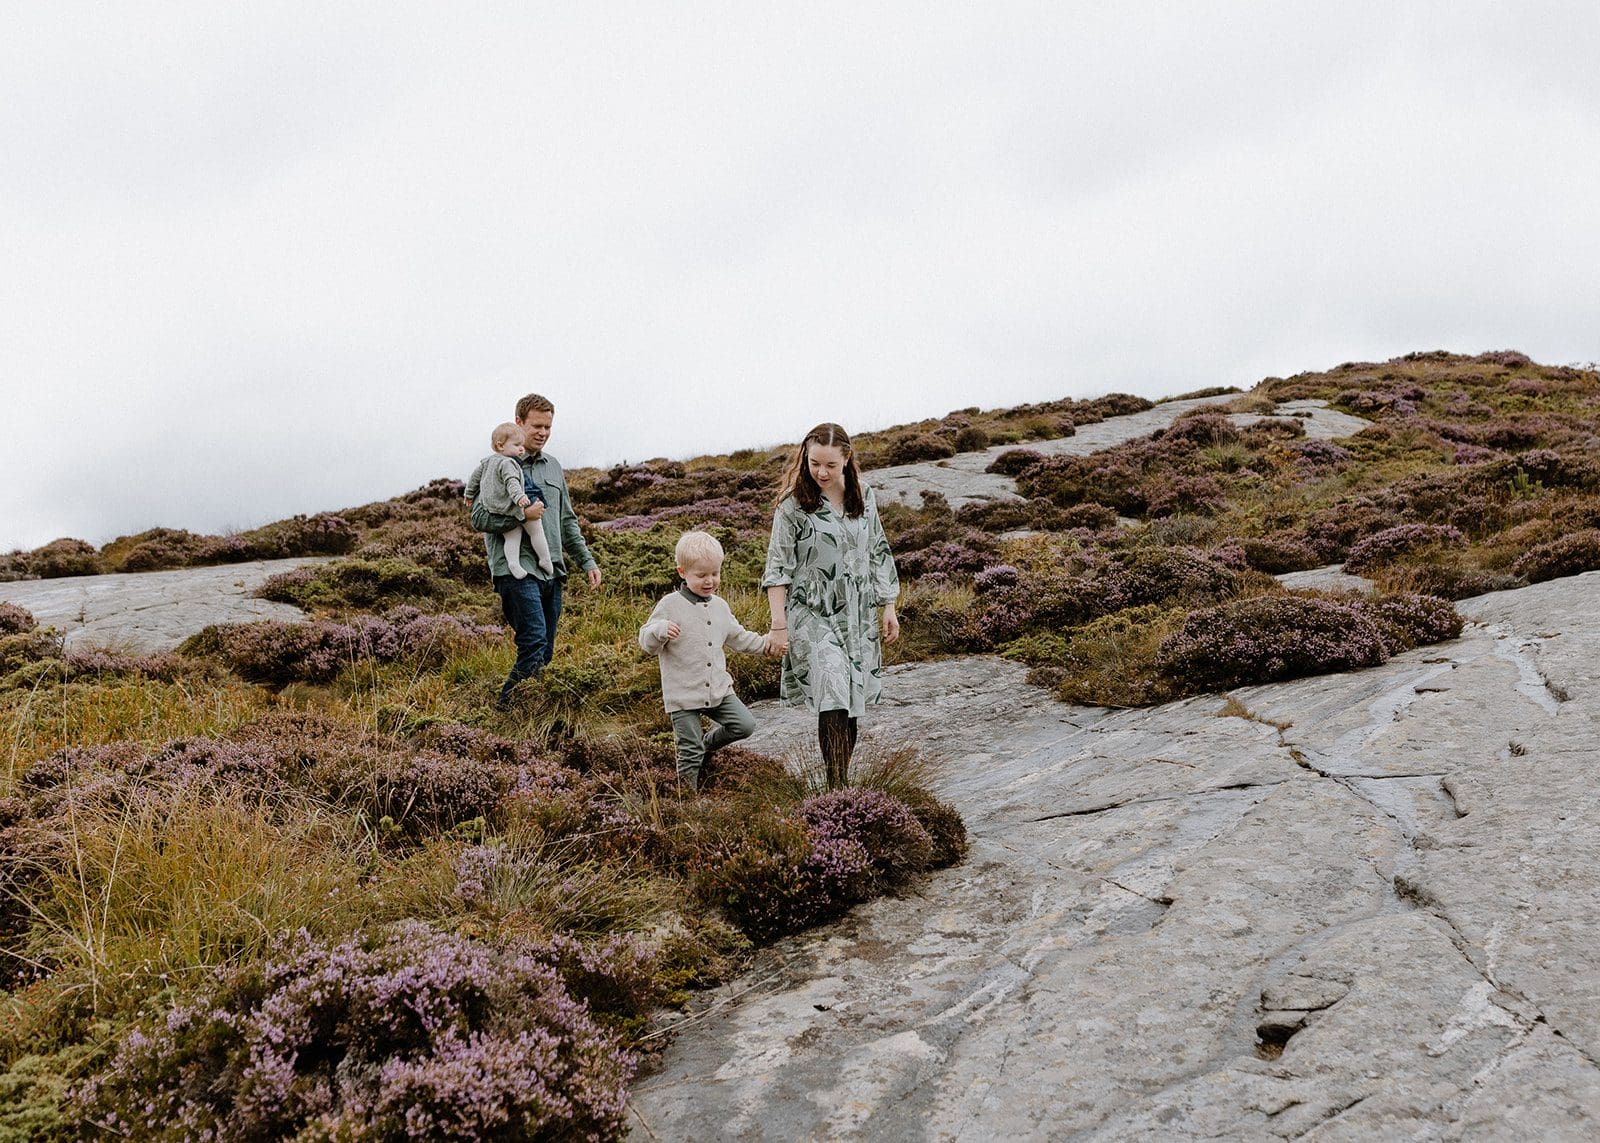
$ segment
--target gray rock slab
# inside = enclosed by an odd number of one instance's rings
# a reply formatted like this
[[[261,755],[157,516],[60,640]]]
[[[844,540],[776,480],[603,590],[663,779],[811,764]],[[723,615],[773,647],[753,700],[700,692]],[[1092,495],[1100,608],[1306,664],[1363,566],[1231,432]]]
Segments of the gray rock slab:
[[[1193,409],[1228,404],[1239,395],[1164,402],[1144,411],[1081,426],[1072,437],[997,446],[944,459],[870,470],[866,478],[881,503],[904,503],[920,508],[924,491],[943,494],[953,509],[972,503],[1019,498],[1013,478],[984,471],[998,455],[1014,448],[1025,448],[1049,455],[1087,455],[1165,428],[1184,413]],[[1309,438],[1333,439],[1357,433],[1370,422],[1329,408],[1324,401],[1304,400],[1280,404],[1273,415],[1300,419]],[[1229,419],[1240,425],[1265,419],[1259,414],[1230,414]]]
[[[1375,588],[1372,580],[1342,571],[1342,565],[1330,565],[1323,567],[1296,572],[1282,573],[1276,576],[1279,582],[1289,589],[1313,589],[1333,591],[1353,591],[1369,593]]]
[[[273,574],[326,560],[322,557],[297,558],[137,573],[0,582],[0,599],[28,609],[40,623],[64,632],[66,647],[97,646],[138,653],[167,652],[208,625],[270,619],[293,621],[306,617],[297,607],[255,598],[251,594]]]
[[[836,924],[766,949],[750,975],[708,995],[675,1024],[675,1040],[631,1096],[637,1139],[873,1140],[1238,1139],[1591,1139],[1600,1136],[1600,697],[1600,573],[1462,602],[1472,621],[1457,641],[1404,654],[1376,669],[1234,691],[1245,714],[1223,717],[1221,695],[1132,712],[1063,706],[1025,684],[1023,667],[987,657],[910,665],[888,671],[885,703],[864,722],[868,756],[915,743],[929,759],[936,789],[964,813],[973,844],[966,863],[931,877],[904,898],[873,901]],[[803,713],[758,703],[758,744],[815,773],[814,723]]]

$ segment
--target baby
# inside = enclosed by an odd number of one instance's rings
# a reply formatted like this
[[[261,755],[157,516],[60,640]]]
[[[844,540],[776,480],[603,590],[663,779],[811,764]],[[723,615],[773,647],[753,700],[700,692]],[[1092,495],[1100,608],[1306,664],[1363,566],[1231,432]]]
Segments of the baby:
[[[725,600],[715,594],[725,553],[716,538],[703,531],[689,531],[680,536],[675,549],[676,565],[685,585],[660,600],[639,633],[638,642],[645,651],[659,654],[663,702],[675,730],[678,778],[690,790],[698,789],[702,767],[713,751],[749,736],[755,728],[754,718],[734,692],[732,677],[727,670],[724,648],[752,654],[768,650],[768,637],[744,629]],[[702,733],[702,716],[714,723],[709,733]]]
[[[542,502],[543,494],[526,486],[520,461],[526,454],[525,439],[521,428],[512,421],[497,425],[491,436],[493,453],[482,460],[469,478],[463,494],[469,502],[481,496],[483,505],[489,512],[508,519],[494,523],[506,525],[501,534],[509,573],[519,580],[528,575],[520,561],[521,538],[526,535],[542,571],[547,575],[553,574],[553,565],[547,540],[541,520],[525,518],[535,496]]]

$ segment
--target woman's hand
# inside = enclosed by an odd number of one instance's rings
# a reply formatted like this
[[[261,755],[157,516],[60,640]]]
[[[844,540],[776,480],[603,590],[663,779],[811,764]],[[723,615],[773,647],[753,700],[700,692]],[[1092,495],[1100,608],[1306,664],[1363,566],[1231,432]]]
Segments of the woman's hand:
[[[766,638],[766,654],[774,658],[781,658],[787,653],[789,646],[787,628],[776,628],[769,632]]]
[[[891,644],[896,641],[900,633],[900,627],[894,603],[884,606],[882,617],[882,628],[883,640],[885,644]]]

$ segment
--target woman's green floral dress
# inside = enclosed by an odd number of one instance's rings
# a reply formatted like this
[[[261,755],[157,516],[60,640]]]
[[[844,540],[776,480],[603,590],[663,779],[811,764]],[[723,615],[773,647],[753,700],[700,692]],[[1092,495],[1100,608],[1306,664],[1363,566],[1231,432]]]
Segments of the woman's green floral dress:
[[[787,705],[805,705],[814,712],[841,709],[858,718],[867,704],[878,702],[881,692],[882,646],[876,608],[895,602],[899,588],[898,576],[871,490],[863,488],[865,511],[855,520],[835,511],[825,498],[816,512],[808,515],[792,497],[784,499],[775,513],[762,587],[787,585],[786,613],[790,647],[782,662],[780,697]]]

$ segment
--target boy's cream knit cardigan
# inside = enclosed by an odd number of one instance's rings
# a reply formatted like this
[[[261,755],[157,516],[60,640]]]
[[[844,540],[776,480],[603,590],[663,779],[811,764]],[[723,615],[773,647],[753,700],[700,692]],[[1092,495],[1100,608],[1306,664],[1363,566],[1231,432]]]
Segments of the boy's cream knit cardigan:
[[[662,598],[639,633],[638,642],[645,651],[659,654],[663,700],[666,711],[706,709],[717,705],[733,691],[733,681],[726,668],[725,646],[740,652],[759,653],[765,648],[765,637],[743,628],[723,598],[713,595],[704,602],[691,601],[680,589]],[[678,639],[668,640],[666,630],[669,622],[676,622],[680,628]]]

